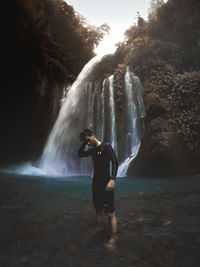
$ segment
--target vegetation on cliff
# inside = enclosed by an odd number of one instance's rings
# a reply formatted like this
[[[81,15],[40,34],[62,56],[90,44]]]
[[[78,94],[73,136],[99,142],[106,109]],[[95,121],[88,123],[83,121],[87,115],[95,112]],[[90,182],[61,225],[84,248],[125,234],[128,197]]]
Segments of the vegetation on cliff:
[[[1,146],[0,162],[3,163],[29,159],[34,156],[36,157],[40,154],[60,107],[60,102],[63,95],[63,88],[74,80],[82,68],[94,55],[93,49],[103,37],[104,32],[108,30],[108,25],[103,25],[98,28],[88,25],[82,16],[76,13],[72,6],[69,6],[64,0],[15,0],[2,2],[2,9],[5,14],[5,20],[2,34],[3,38],[3,55],[1,63],[3,68],[3,74],[0,111],[1,129],[0,148]]]
[[[195,0],[188,1],[184,0],[170,0],[166,3],[161,0],[153,0],[148,21],[145,21],[138,13],[138,23],[130,27],[125,34],[126,37],[124,42],[118,44],[118,48],[115,54],[118,64],[128,65],[140,78],[143,84],[144,90],[144,98],[146,109],[146,133],[138,157],[130,167],[130,173],[145,174],[151,173],[155,174],[155,170],[162,165],[162,169],[158,170],[158,174],[179,174],[195,172],[199,171],[200,145],[200,96],[199,92],[200,80],[200,5],[199,1]],[[177,153],[171,148],[175,146],[183,153]],[[170,136],[166,137],[166,132],[170,133]],[[168,146],[166,143],[167,137],[169,142]],[[151,142],[151,147],[147,146]],[[151,161],[155,156],[155,161]]]

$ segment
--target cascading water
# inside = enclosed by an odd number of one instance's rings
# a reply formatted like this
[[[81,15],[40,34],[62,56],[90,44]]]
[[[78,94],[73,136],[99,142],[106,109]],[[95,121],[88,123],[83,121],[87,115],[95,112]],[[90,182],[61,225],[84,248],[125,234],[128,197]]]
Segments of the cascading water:
[[[101,133],[101,137],[100,135],[101,140],[104,140],[105,122],[105,91],[106,83],[106,79],[104,79],[103,83],[101,96],[102,110],[101,112],[102,116],[102,122]]]
[[[113,75],[107,78],[102,82],[98,81],[92,81],[90,76],[94,67],[101,59],[101,57],[94,57],[83,69],[77,79],[68,91],[62,106],[57,120],[50,134],[40,161],[40,167],[46,175],[86,175],[91,174],[92,170],[91,158],[83,159],[78,158],[77,153],[80,143],[78,136],[81,131],[86,128],[92,129],[95,133],[98,139],[108,141],[111,143],[115,151],[119,156],[121,164],[119,168],[118,175],[125,176],[130,161],[137,155],[140,144],[140,118],[144,118],[144,107],[142,97],[142,88],[138,77],[136,76],[127,68],[125,75],[124,96],[124,106],[123,119],[126,125],[122,134],[125,139],[125,145],[121,148],[117,148],[121,137],[117,133],[117,126],[120,122],[116,113],[114,79]]]
[[[126,175],[127,170],[130,163],[136,156],[139,150],[140,146],[141,133],[143,125],[141,125],[141,119],[144,118],[145,114],[145,110],[142,97],[142,88],[141,83],[138,77],[133,74],[135,73],[130,72],[130,71],[129,67],[127,67],[125,75],[125,88],[126,104],[127,102],[125,113],[126,113],[127,125],[126,136],[125,134],[126,142],[126,158],[119,167],[118,174],[122,176]]]
[[[86,164],[89,159],[81,160],[77,158],[77,150],[80,144],[78,137],[79,133],[85,128],[93,128],[93,110],[95,98],[95,94],[92,94],[92,84],[87,79],[96,64],[100,61],[102,57],[97,56],[87,63],[70,89],[62,106],[56,122],[50,134],[41,158],[40,167],[44,172],[46,174],[51,175],[74,174],[86,174],[90,173],[87,166],[92,164]]]
[[[109,77],[109,91],[110,95],[109,96],[110,112],[110,119],[111,131],[110,142],[112,146],[116,152],[117,154],[117,147],[116,130],[116,116],[115,109],[114,92],[114,87],[113,85],[114,77],[113,75]]]

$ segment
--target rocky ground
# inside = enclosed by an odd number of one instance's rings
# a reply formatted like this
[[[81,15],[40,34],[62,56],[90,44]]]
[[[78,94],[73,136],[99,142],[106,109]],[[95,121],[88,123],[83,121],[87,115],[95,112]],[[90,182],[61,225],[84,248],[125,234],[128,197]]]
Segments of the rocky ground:
[[[112,266],[157,267],[195,267],[200,265],[200,217],[199,211],[200,203],[200,176],[179,178],[177,183],[166,183],[162,189],[153,192],[139,191],[133,194],[129,185],[129,191],[123,189],[119,182],[116,197],[118,224],[118,234],[119,238],[115,249],[108,250],[103,246],[108,237],[108,228],[95,236],[91,236],[88,231],[94,222],[94,213],[90,196],[88,193],[90,188],[88,184],[71,183],[64,187],[54,183],[49,178],[41,187],[41,181],[34,179],[6,177],[0,174],[0,219],[1,223],[0,232],[0,266],[4,267],[27,266],[33,267],[37,266],[60,267]],[[132,185],[134,189],[134,179]]]

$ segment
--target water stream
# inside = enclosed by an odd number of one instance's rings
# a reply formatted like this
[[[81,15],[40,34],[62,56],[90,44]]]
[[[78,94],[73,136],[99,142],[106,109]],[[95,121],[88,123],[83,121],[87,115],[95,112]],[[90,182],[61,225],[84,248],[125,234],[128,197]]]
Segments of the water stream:
[[[92,72],[94,68],[99,63],[102,58],[101,56],[96,56],[87,63],[75,81],[69,89],[65,97],[62,101],[62,106],[57,119],[50,133],[43,152],[39,160],[38,175],[57,176],[82,175],[91,175],[93,166],[91,158],[79,158],[77,152],[81,144],[79,138],[80,132],[86,128],[92,129],[95,133],[98,139],[102,141],[104,140],[110,142],[118,157],[119,161],[119,165],[118,176],[126,176],[127,169],[131,161],[137,154],[139,150],[141,137],[142,127],[141,118],[144,118],[145,112],[142,97],[142,87],[139,78],[132,73],[128,67],[124,75],[124,83],[122,96],[123,108],[122,112],[117,111],[116,92],[113,75],[103,80],[96,80],[92,79]],[[36,168],[32,167],[29,163],[17,168],[18,172],[29,174],[37,173]]]

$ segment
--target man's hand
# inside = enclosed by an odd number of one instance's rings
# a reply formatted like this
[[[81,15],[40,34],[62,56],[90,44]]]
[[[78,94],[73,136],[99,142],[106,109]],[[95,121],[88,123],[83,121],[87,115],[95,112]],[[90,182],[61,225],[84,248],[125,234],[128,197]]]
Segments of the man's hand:
[[[86,136],[84,140],[85,143],[89,145],[94,145],[96,141],[96,140],[95,136],[91,135],[93,136]]]
[[[115,184],[115,180],[111,179],[110,180],[107,185],[106,187],[106,191],[110,191],[114,190]]]
[[[84,139],[84,143],[88,144],[87,143],[89,142],[89,138],[91,137],[86,136]]]

